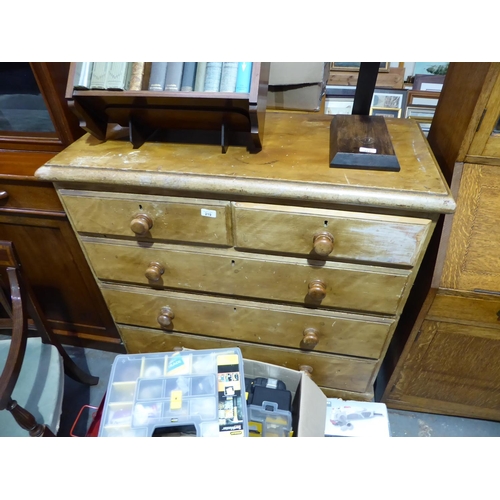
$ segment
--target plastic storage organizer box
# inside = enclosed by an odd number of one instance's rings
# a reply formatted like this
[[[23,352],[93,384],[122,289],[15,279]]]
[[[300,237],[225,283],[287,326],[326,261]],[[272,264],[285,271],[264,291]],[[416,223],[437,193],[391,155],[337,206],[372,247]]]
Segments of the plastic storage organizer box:
[[[99,437],[141,437],[187,435],[210,437],[227,436],[248,436],[248,424],[246,412],[243,361],[239,348],[143,354],[117,355],[112,366],[99,433]]]

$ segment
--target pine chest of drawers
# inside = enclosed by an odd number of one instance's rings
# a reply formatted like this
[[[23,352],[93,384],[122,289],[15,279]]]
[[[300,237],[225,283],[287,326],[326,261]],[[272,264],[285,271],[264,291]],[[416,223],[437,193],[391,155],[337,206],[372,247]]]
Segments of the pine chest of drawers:
[[[330,117],[316,114],[267,113],[264,150],[251,156],[244,148],[232,147],[223,155],[218,146],[163,143],[146,143],[136,150],[116,130],[104,144],[87,135],[65,150],[36,172],[39,178],[53,181],[129,353],[167,351],[180,347],[197,349],[238,345],[246,357],[307,371],[328,396],[369,399],[373,396],[373,384],[440,214],[453,212],[455,204],[417,124],[409,120],[386,120],[401,167],[400,173],[328,168]]]

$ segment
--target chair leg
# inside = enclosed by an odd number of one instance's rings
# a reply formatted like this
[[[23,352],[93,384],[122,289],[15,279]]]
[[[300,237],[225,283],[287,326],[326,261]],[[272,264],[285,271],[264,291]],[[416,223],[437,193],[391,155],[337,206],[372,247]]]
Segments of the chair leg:
[[[14,400],[10,399],[5,409],[10,412],[20,427],[28,431],[31,437],[55,437],[54,433],[45,425],[37,423],[34,417],[30,412],[23,408]]]
[[[94,376],[83,370],[75,363],[67,353],[57,338],[53,333],[28,283],[24,282],[27,291],[28,301],[27,307],[28,315],[32,318],[43,341],[50,343],[56,347],[63,360],[64,368],[65,373],[74,380],[81,383],[92,386],[98,384],[99,378]]]

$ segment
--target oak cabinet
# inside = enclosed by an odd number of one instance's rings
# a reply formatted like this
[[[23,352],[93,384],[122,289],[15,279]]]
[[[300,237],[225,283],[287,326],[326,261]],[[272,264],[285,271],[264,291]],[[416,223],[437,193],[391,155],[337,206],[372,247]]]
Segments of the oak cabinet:
[[[451,63],[428,138],[443,170],[451,181],[457,204],[455,214],[446,215],[431,288],[394,372],[385,390],[383,400],[389,407],[486,419],[500,420],[500,409],[498,395],[500,391],[500,252],[500,227],[498,223],[500,208],[500,136],[498,126],[500,114],[500,63]]]

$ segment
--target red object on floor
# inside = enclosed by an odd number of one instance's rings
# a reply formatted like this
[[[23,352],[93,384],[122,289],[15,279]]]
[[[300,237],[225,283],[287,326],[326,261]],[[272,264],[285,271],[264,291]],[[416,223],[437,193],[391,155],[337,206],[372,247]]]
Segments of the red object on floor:
[[[102,416],[103,409],[104,405],[105,396],[104,396],[91,423],[89,427],[89,429],[86,435],[86,437],[98,437],[98,433]]]
[[[80,410],[76,418],[70,431],[70,437],[98,437],[98,435],[104,404],[105,396],[104,396],[98,408],[90,405],[84,405]],[[74,434],[74,430],[82,414],[86,408],[97,410],[95,414],[92,417],[92,421],[87,432],[84,436],[79,436]]]

